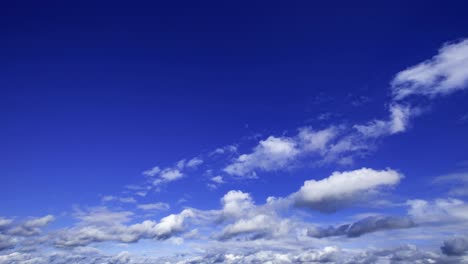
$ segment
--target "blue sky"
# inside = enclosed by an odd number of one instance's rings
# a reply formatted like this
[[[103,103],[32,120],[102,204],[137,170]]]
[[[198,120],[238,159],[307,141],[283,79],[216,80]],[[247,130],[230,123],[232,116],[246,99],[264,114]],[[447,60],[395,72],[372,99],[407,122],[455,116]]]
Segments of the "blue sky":
[[[181,1],[166,3],[157,1],[128,4],[119,2],[79,3],[2,3],[0,55],[0,148],[0,263],[268,263],[468,263],[468,103],[468,18],[464,1],[406,1],[321,4],[303,1],[205,2]]]

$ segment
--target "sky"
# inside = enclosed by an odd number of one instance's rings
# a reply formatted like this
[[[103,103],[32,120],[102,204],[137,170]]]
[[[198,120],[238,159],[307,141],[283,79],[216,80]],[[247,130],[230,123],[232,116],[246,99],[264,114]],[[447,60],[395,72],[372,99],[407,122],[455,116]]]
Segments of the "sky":
[[[330,1],[322,4],[315,1],[139,1],[135,2],[103,1],[17,1],[0,3],[0,264],[91,263],[101,264],[216,263],[468,263],[468,18],[466,1]]]

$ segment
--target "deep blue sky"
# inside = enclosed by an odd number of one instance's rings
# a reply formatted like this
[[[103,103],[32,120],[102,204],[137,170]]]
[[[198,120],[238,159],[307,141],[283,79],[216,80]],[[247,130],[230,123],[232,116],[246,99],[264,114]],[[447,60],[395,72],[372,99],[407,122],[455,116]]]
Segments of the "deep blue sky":
[[[258,141],[271,136],[294,136],[300,127],[309,126],[318,130],[340,123],[349,126],[387,117],[391,96],[390,83],[397,73],[434,56],[443,43],[457,41],[468,37],[468,3],[464,1],[325,1],[166,1],[131,2],[13,1],[0,4],[0,207],[3,216],[38,216],[49,213],[56,215],[71,209],[73,205],[96,206],[103,195],[114,195],[123,191],[125,185],[144,183],[143,171],[154,166],[171,167],[179,160],[208,154],[217,148],[232,144],[239,145],[238,154],[249,153]],[[175,213],[184,205],[176,203],[181,198],[187,199],[186,205],[202,209],[217,207],[223,194],[232,189],[241,189],[261,203],[268,196],[285,196],[295,191],[308,179],[322,179],[334,172],[368,167],[377,169],[394,168],[406,175],[393,197],[400,202],[410,198],[433,199],[445,192],[431,185],[431,177],[467,170],[468,130],[468,107],[466,90],[456,94],[439,97],[424,103],[424,112],[416,117],[405,132],[377,140],[373,149],[350,165],[326,164],[319,167],[306,160],[291,170],[266,172],[256,180],[240,180],[224,175],[227,183],[214,190],[205,187],[209,176],[203,171],[193,172],[177,184],[164,186],[163,190],[145,198],[170,203]],[[216,159],[205,168],[221,169],[230,161]]]
[[[62,3],[29,3],[3,4],[1,22],[1,118],[3,125],[0,131],[2,183],[5,187],[0,199],[6,201],[8,210],[26,206],[31,197],[48,202],[57,199],[75,202],[104,189],[112,190],[137,178],[141,170],[154,164],[164,164],[233,142],[256,133],[280,134],[286,130],[293,130],[321,113],[332,112],[347,120],[363,120],[385,114],[382,104],[388,97],[388,83],[396,72],[433,55],[442,42],[464,38],[468,21],[462,1],[446,4],[439,1],[401,1],[384,4],[354,3],[338,9],[333,1],[327,5],[310,2],[237,2],[209,1],[199,3],[192,1],[157,1],[150,4],[106,3],[82,4]],[[434,115],[417,126],[438,129],[446,125],[457,126],[457,130],[467,128],[458,124],[444,124],[445,114],[433,123]],[[349,100],[357,100],[361,95],[372,100],[364,107],[353,107]],[[457,115],[463,114],[462,104],[444,106]],[[418,141],[419,135],[404,140]],[[465,159],[460,152],[454,159]],[[450,129],[455,136],[464,134]],[[324,127],[315,121],[314,126]],[[425,147],[415,142],[420,149]]]

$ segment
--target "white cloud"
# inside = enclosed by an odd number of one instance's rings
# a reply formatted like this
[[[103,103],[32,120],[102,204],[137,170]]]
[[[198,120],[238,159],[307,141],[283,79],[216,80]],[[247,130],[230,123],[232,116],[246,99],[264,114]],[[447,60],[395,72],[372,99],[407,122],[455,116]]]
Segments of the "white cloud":
[[[245,214],[245,211],[253,208],[254,204],[252,199],[249,194],[241,191],[231,190],[223,196],[221,200],[223,207],[222,213],[224,218],[233,218],[231,217],[237,218]]]
[[[142,173],[143,175],[152,177],[158,174],[161,170],[158,166],[156,166],[152,168],[148,170],[147,170]]]
[[[446,44],[440,49],[438,54],[432,58],[398,73],[392,81],[392,89],[395,100],[401,100],[411,95],[422,95],[430,97],[434,97],[438,95],[446,95],[466,88],[468,83],[468,38],[459,42]]]
[[[158,222],[150,220],[146,220],[140,223],[129,225],[125,224],[130,220],[132,213],[123,211],[119,212],[112,212],[105,208],[97,208],[87,212],[80,212],[77,218],[81,220],[75,227],[61,230],[59,230],[54,238],[54,244],[59,247],[75,247],[86,246],[92,243],[110,241],[114,241],[124,243],[133,243],[143,239],[153,239],[162,240],[167,239],[180,232],[183,231],[186,219],[194,217],[194,213],[189,209],[184,210],[178,214],[172,214],[163,218]]]
[[[8,220],[4,221],[4,225],[3,228],[0,228],[0,234],[7,234],[16,237],[29,237],[36,236],[41,234],[42,228],[55,220],[55,217],[52,215],[45,215],[47,216],[36,218],[32,218],[20,223],[13,225],[13,222]]]
[[[449,195],[454,196],[468,196],[468,172],[460,172],[458,173],[454,173],[436,177],[434,180],[434,183],[439,185],[443,184],[446,185],[450,185],[451,187],[449,191]]]
[[[89,211],[84,211],[78,208],[75,209],[74,217],[78,219],[82,222],[91,225],[105,225],[109,223],[124,223],[129,222],[134,213],[127,211],[122,211],[114,212],[105,207],[97,207],[89,209]]]
[[[214,176],[216,177],[212,177],[211,180],[213,182],[219,184],[223,184],[224,182],[223,177],[221,176]]]
[[[468,204],[461,200],[448,198],[449,199],[437,199],[431,202],[431,201],[422,200],[418,199],[414,200],[409,200],[407,203],[409,207],[408,214],[418,223],[443,223],[460,222],[464,222],[468,221]]]
[[[231,238],[240,234],[252,233],[254,232],[258,233],[262,233],[266,232],[271,228],[272,224],[274,224],[268,216],[263,214],[259,214],[249,219],[241,219],[236,222],[225,227],[220,238],[222,240]]]
[[[354,128],[365,137],[374,138],[391,135],[397,133],[404,132],[407,128],[409,123],[409,119],[420,111],[417,109],[413,109],[408,106],[404,106],[400,104],[392,104],[389,109],[390,113],[389,120],[374,120],[364,125],[355,125]]]
[[[213,177],[209,180],[212,182],[207,183],[208,188],[213,189],[219,188],[218,187],[218,186],[225,183],[225,180],[224,182],[223,177],[218,175],[218,176]]]
[[[142,210],[152,211],[153,210],[167,210],[170,208],[169,204],[160,202],[159,203],[141,204],[137,205],[137,209],[138,208]]]
[[[336,128],[334,127],[329,128],[317,131],[312,130],[310,127],[300,128],[297,136],[302,150],[306,152],[317,151],[324,151],[332,139],[336,137],[338,132]]]
[[[158,176],[158,177],[152,181],[153,186],[157,186],[163,183],[171,182],[179,179],[184,176],[183,169],[186,167],[191,167],[193,168],[199,165],[202,161],[195,158],[188,162],[184,159],[178,161],[174,167],[168,167],[164,169],[161,169],[157,166],[142,173],[145,175],[151,177]],[[145,196],[147,191],[142,191],[140,190],[137,194],[141,196]]]
[[[160,177],[165,181],[173,181],[183,177],[183,174],[177,169],[165,169],[165,170],[161,172]]]
[[[185,159],[181,159],[183,160],[179,160],[176,164],[176,167],[181,170],[185,167],[186,161]]]
[[[131,197],[123,197],[109,196],[106,196],[102,197],[101,201],[104,202],[118,201],[122,203],[136,203],[136,202],[135,198]]]
[[[187,162],[186,166],[191,168],[195,168],[202,164],[203,164],[204,161],[201,159],[196,157],[194,158],[193,158]]]
[[[1,231],[4,227],[5,228],[10,225],[13,221],[12,219],[4,218],[5,217],[0,217],[0,229]]]
[[[227,153],[233,153],[237,151],[237,146],[235,145],[229,145],[219,148],[216,149],[209,154],[211,156],[215,155],[219,155]]]
[[[327,178],[320,180],[312,180],[306,181],[299,191],[292,195],[295,203],[299,206],[303,206],[322,211],[334,211],[345,204],[353,201],[366,195],[380,187],[387,186],[392,186],[398,184],[400,180],[403,176],[396,171],[389,169],[379,171],[367,168],[363,168],[357,170],[341,172],[334,172]]]
[[[254,149],[252,153],[240,155],[233,163],[224,168],[224,171],[231,175],[242,176],[255,176],[255,170],[258,169],[265,171],[270,171],[283,168],[284,167],[299,154],[295,141],[286,137],[275,137],[271,136],[266,139],[259,142],[259,143]]]

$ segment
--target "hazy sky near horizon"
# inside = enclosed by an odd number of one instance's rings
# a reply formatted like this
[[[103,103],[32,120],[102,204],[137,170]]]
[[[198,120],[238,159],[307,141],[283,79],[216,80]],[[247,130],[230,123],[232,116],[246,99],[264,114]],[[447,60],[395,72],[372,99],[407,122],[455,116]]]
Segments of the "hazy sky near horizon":
[[[82,2],[27,2],[2,3],[0,7],[0,180],[0,263],[130,263],[137,264],[160,263],[468,263],[468,27],[467,4],[462,1],[397,1],[376,3],[371,1],[320,3],[301,1],[224,1]]]

